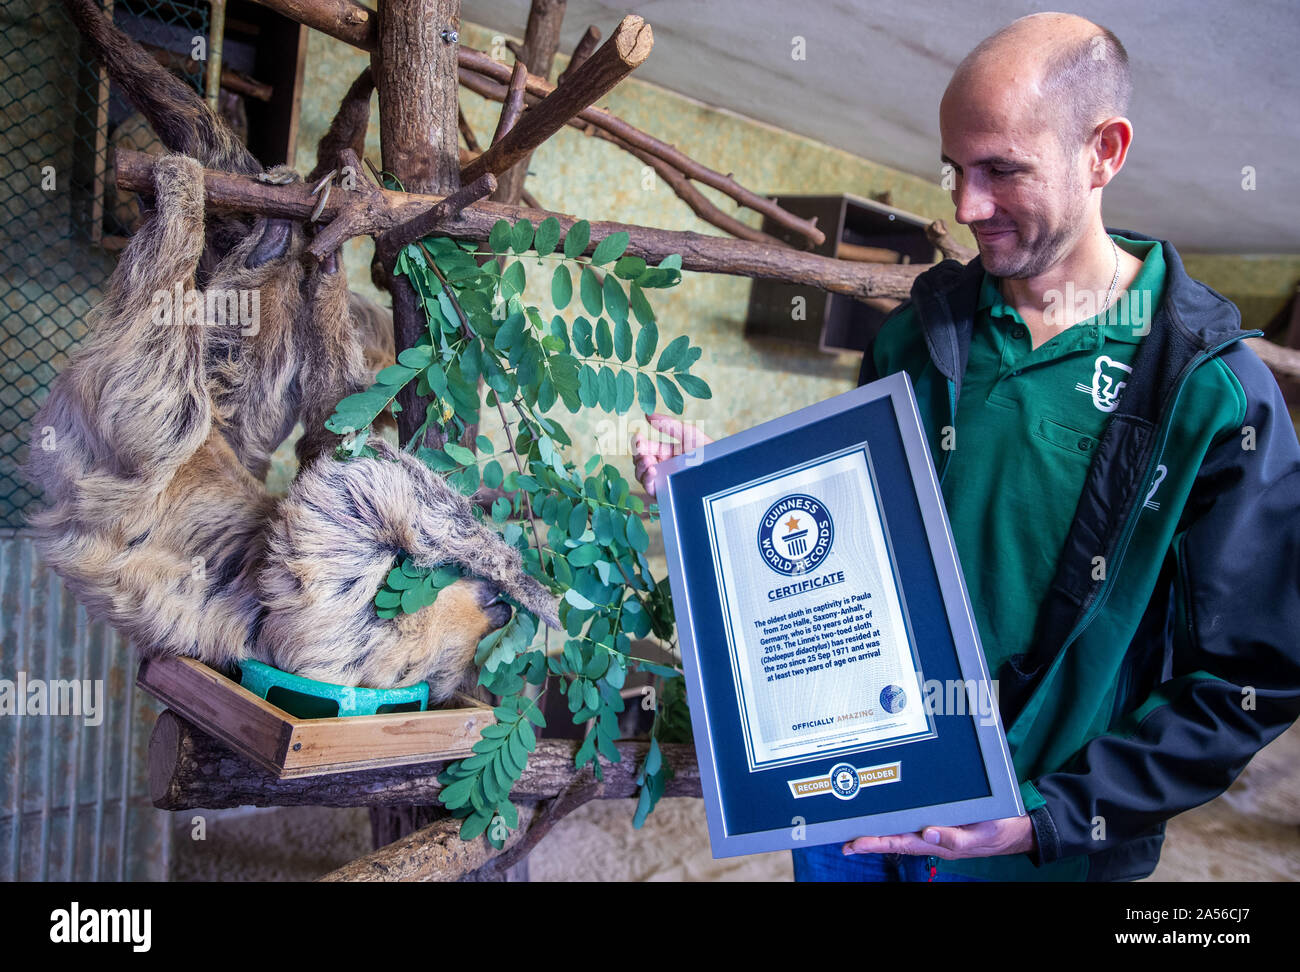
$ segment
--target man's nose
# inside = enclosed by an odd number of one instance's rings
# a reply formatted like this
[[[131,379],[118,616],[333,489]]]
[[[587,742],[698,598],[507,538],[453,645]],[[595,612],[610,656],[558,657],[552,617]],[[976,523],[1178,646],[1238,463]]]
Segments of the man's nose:
[[[994,215],[995,209],[991,194],[976,180],[959,177],[952,195],[956,209],[955,218],[958,223],[968,224],[986,221]]]

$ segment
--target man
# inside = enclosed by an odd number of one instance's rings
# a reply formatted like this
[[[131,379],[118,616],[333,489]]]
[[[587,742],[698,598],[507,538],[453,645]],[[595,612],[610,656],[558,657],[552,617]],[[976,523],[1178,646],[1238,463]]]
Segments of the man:
[[[1077,16],[1045,12],[1016,20],[981,43],[958,67],[940,105],[943,162],[951,167],[956,218],[975,232],[980,255],[965,266],[948,260],[922,275],[865,354],[859,384],[905,369],[915,387],[990,671],[998,681],[1001,712],[1028,815],[794,852],[797,880],[1123,880],[1147,876],[1157,864],[1166,819],[1222,793],[1254,754],[1300,715],[1300,447],[1276,382],[1243,339],[1238,311],[1224,298],[1188,277],[1170,243],[1102,226],[1101,191],[1122,168],[1133,133],[1125,114],[1131,86],[1126,51],[1112,33]],[[652,491],[655,465],[674,449],[635,441],[637,476]],[[651,416],[652,426],[682,435],[685,450],[709,440],[662,416]]]

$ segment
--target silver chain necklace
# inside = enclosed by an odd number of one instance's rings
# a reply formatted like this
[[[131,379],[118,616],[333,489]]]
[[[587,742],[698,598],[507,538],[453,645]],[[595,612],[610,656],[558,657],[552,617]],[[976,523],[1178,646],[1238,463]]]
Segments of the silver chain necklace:
[[[1111,305],[1118,278],[1119,266],[1117,245],[1114,240],[1107,234],[1113,248],[1115,260],[1115,270],[1108,294],[1106,303],[1098,314],[1104,313]]]

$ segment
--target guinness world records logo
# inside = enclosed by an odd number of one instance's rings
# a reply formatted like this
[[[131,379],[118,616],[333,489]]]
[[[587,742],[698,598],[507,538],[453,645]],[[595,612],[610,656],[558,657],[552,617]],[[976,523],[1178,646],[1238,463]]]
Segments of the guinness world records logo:
[[[841,800],[849,800],[856,796],[861,786],[858,770],[850,763],[839,763],[831,767],[829,774],[830,784],[832,794]]]
[[[764,514],[760,521],[757,540],[760,553],[769,567],[781,574],[791,575],[809,572],[821,564],[829,553],[834,533],[833,522],[827,509],[820,500],[805,494],[790,494],[774,502]]]

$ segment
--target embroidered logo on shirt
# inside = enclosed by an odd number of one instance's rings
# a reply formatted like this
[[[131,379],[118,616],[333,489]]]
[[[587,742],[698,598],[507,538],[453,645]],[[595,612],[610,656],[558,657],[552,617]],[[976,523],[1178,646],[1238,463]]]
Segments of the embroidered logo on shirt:
[[[1120,392],[1126,382],[1121,375],[1131,374],[1132,368],[1103,354],[1095,359],[1091,386],[1076,382],[1076,390],[1089,394],[1095,407],[1102,412],[1112,412],[1118,407]]]
[[[1154,495],[1166,476],[1168,471],[1167,467],[1163,464],[1158,464],[1156,471],[1156,476],[1148,493],[1144,501],[1144,508],[1147,508],[1158,511],[1160,508],[1160,502],[1153,499]]]

